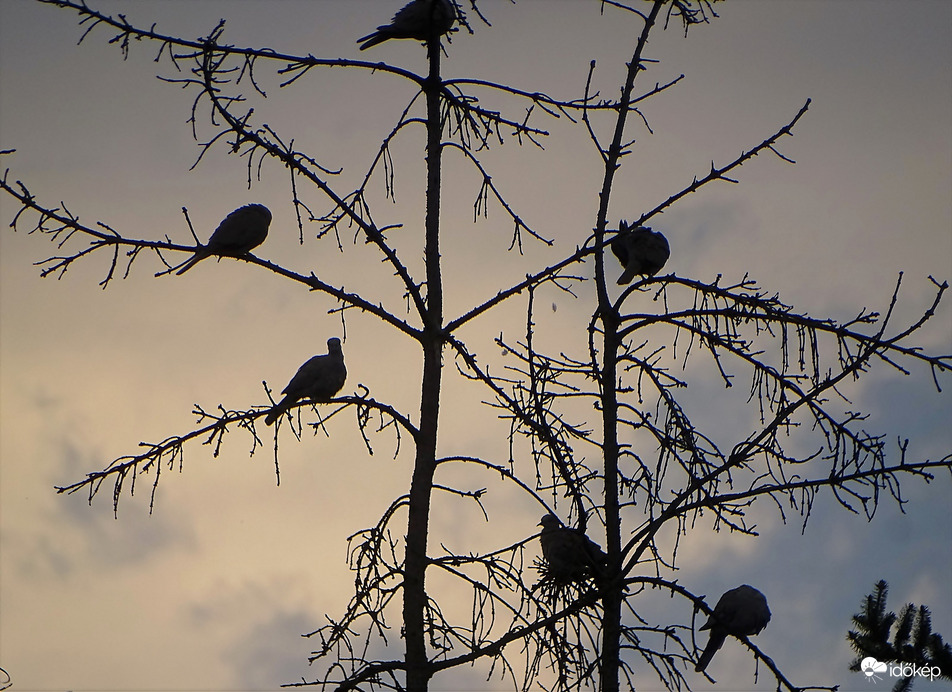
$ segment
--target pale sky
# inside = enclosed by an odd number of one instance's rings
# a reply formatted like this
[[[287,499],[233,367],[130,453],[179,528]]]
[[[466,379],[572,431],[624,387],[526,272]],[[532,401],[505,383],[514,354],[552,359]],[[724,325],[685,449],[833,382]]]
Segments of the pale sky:
[[[149,516],[150,475],[113,511],[108,487],[92,502],[53,491],[149,443],[193,429],[193,405],[239,409],[266,403],[262,379],[276,390],[332,336],[345,336],[333,301],[244,262],[207,260],[183,277],[152,277],[162,266],[150,255],[102,290],[106,253],[76,264],[62,280],[40,278],[36,262],[58,253],[46,239],[8,228],[18,206],[0,192],[0,660],[18,690],[270,690],[317,674],[306,663],[316,644],[299,636],[341,614],[354,581],[346,566],[347,536],[370,525],[408,485],[412,460],[406,439],[396,460],[392,436],[379,434],[369,457],[349,412],[327,425],[332,436],[281,437],[281,485],[275,484],[270,427],[255,455],[244,432],[229,433],[218,457],[200,443],[187,447],[183,471],[165,469]],[[632,218],[779,130],[810,97],[812,107],[778,149],[797,165],[764,154],[735,173],[740,185],[713,184],[653,221],[672,243],[671,273],[703,280],[752,278],[810,315],[849,319],[864,307],[885,310],[898,273],[905,273],[896,324],[913,320],[931,301],[929,277],[952,280],[952,4],[945,2],[729,1],[710,25],[654,31],[645,57],[654,60],[639,90],[685,75],[680,84],[643,104],[653,135],[636,121],[630,131],[636,143],[619,176],[609,218]],[[342,253],[311,224],[300,245],[285,170],[268,163],[249,192],[246,161],[217,146],[190,172],[199,151],[187,122],[194,94],[155,77],[182,77],[153,44],[134,43],[127,62],[101,29],[82,43],[73,13],[29,1],[0,0],[0,149],[17,149],[0,162],[41,201],[139,238],[192,242],[180,210],[185,206],[202,237],[236,206],[261,201],[275,213],[269,238],[256,254],[370,296],[404,315],[400,290],[388,267],[347,230]],[[850,617],[877,580],[888,580],[893,611],[910,601],[931,606],[934,630],[952,640],[952,484],[947,474],[928,484],[904,478],[905,515],[887,498],[871,524],[822,495],[802,536],[798,511],[785,507],[787,523],[765,501],[755,514],[761,536],[753,540],[698,527],[681,541],[678,581],[711,599],[743,582],[767,593],[774,619],[756,641],[796,684],[885,691],[848,671]],[[479,179],[458,156],[446,155],[443,224],[447,316],[456,316],[512,282],[569,254],[594,225],[601,164],[582,126],[540,117],[537,123],[551,132],[544,151],[507,140],[484,154],[494,181],[531,226],[557,242],[552,249],[526,240],[524,257],[507,251],[513,225],[497,206],[473,224]],[[593,0],[491,0],[480,4],[493,24],[454,34],[443,76],[494,80],[564,98],[580,97],[591,60],[598,60],[594,83],[607,98],[615,96],[641,25]],[[391,17],[402,1],[89,1],[89,5],[167,34],[197,38],[226,18],[225,42],[320,57],[376,60],[423,72],[426,52],[414,42],[389,42],[361,54],[354,41]],[[287,90],[263,62],[256,69],[269,98],[255,100],[255,115],[331,169],[341,169],[340,190],[353,190],[413,92],[405,81],[368,70],[314,70]],[[940,458],[952,450],[952,399],[919,367],[907,377],[878,368],[847,390],[852,406],[871,415],[865,429],[911,440],[909,458]],[[417,416],[419,353],[411,343],[356,312],[346,317],[347,394],[364,383],[376,398]],[[484,476],[489,524],[475,506],[436,501],[431,542],[465,551],[506,544],[537,532],[538,507]],[[505,462],[507,426],[448,368],[439,453],[467,453]],[[377,224],[402,223],[410,241],[422,226],[422,134],[410,129],[394,147],[397,204],[384,201],[382,179],[371,185]],[[693,383],[684,400],[721,446],[746,437],[751,414],[712,376]],[[538,329],[553,350],[581,348],[592,302],[592,281],[576,286],[578,298],[548,293]],[[728,642],[708,669],[719,685],[688,674],[695,689],[774,689],[737,642]],[[509,364],[491,339],[524,337],[523,299],[464,332],[481,357],[501,368]],[[479,667],[433,679],[433,690],[508,689]],[[915,341],[935,353],[952,352],[952,320],[946,306]],[[667,597],[638,607],[683,624],[691,613]],[[482,105],[521,120],[526,104],[481,91]],[[638,662],[634,679],[642,690],[657,689],[656,677]],[[404,254],[415,269],[423,252],[408,244]],[[327,205],[307,189],[317,214]],[[210,133],[200,110],[200,138]]]

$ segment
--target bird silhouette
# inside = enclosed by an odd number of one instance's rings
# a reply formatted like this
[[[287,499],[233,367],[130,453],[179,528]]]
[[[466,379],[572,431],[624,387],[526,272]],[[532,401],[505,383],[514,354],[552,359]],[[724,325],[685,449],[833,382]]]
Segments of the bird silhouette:
[[[185,262],[175,274],[182,275],[202,260],[212,255],[236,257],[241,257],[259,245],[266,239],[272,215],[268,208],[260,204],[251,204],[239,208],[229,214],[218,226],[209,239],[208,243],[197,250],[192,258]]]
[[[591,576],[600,582],[604,577],[607,567],[607,556],[600,546],[587,537],[583,531],[563,526],[560,520],[554,514],[548,514],[542,517],[539,525],[543,527],[539,537],[543,554],[547,567],[547,573],[558,585],[584,581]]]
[[[278,404],[274,406],[265,418],[266,425],[271,425],[300,399],[313,399],[317,400],[328,399],[338,392],[343,386],[346,378],[346,372],[340,339],[332,338],[327,341],[328,354],[314,356],[302,365],[282,392],[285,396]]]
[[[728,635],[739,636],[756,635],[764,629],[770,620],[771,615],[765,596],[758,590],[748,585],[743,585],[726,592],[721,596],[708,620],[700,629],[710,629],[710,638],[695,667],[696,672],[703,672],[714,655],[722,646]]]
[[[625,285],[631,282],[636,275],[653,276],[661,270],[670,256],[670,250],[668,242],[662,234],[645,227],[629,229],[623,220],[618,234],[611,240],[611,249],[622,265],[624,271],[617,281],[618,285]]]
[[[411,39],[426,41],[447,33],[452,27],[457,18],[455,5],[449,0],[413,0],[395,14],[390,24],[378,26],[375,32],[358,39],[362,51],[390,39]]]

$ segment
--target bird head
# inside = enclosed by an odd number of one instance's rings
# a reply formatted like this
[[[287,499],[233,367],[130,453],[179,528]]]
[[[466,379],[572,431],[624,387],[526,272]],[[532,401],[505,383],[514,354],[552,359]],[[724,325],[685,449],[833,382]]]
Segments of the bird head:
[[[327,340],[328,351],[332,353],[341,351],[341,341],[338,337],[333,337]]]
[[[562,523],[555,515],[550,513],[542,517],[538,525],[546,529],[552,528],[553,529],[557,529],[562,527]]]

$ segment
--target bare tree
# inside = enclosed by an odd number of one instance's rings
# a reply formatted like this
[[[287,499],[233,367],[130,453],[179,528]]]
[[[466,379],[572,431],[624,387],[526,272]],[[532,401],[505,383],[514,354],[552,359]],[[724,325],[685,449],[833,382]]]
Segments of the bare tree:
[[[648,36],[671,22],[685,31],[716,16],[706,0],[659,0],[642,4],[601,3],[637,28],[617,99],[603,98],[590,87],[577,97],[558,97],[477,79],[443,79],[441,36],[427,38],[427,75],[381,63],[294,55],[267,48],[240,48],[224,43],[224,21],[198,41],[171,36],[99,12],[80,0],[41,0],[76,13],[87,37],[104,31],[126,56],[138,40],[155,42],[159,58],[182,72],[163,78],[193,95],[190,120],[203,157],[224,149],[244,156],[251,186],[268,160],[285,167],[302,242],[310,221],[343,249],[346,228],[377,249],[400,283],[408,308],[406,317],[372,297],[248,254],[240,258],[307,290],[323,292],[338,301],[341,320],[373,318],[419,346],[421,357],[419,410],[409,414],[365,391],[324,401],[315,427],[348,410],[355,413],[357,433],[371,451],[378,433],[412,444],[413,476],[375,525],[348,538],[356,591],[341,613],[310,633],[320,674],[299,683],[343,690],[377,688],[425,690],[435,675],[482,660],[521,689],[633,688],[632,667],[642,660],[668,688],[690,687],[697,650],[694,623],[651,620],[639,606],[644,593],[666,591],[696,614],[713,612],[707,600],[675,580],[680,536],[710,516],[715,527],[755,536],[748,512],[764,502],[807,523],[817,494],[829,491],[846,510],[871,517],[885,492],[901,503],[900,483],[905,475],[929,480],[952,459],[908,459],[906,441],[891,451],[882,436],[863,429],[865,416],[844,406],[846,388],[875,365],[905,372],[916,362],[931,367],[937,388],[952,366],[952,356],[927,353],[915,344],[916,333],[936,312],[948,284],[934,280],[935,300],[912,324],[893,324],[901,274],[889,304],[879,312],[863,308],[848,322],[808,316],[747,277],[711,281],[660,273],[642,276],[615,295],[612,241],[632,228],[641,228],[704,186],[719,181],[736,182],[740,166],[763,153],[792,164],[779,147],[809,109],[809,100],[787,123],[731,161],[723,162],[647,210],[632,209],[616,224],[608,218],[617,173],[630,151],[632,119],[645,121],[638,104],[677,83],[641,85]],[[509,134],[530,147],[546,139],[545,118],[565,118],[586,132],[603,163],[602,178],[578,193],[599,200],[592,228],[554,264],[533,267],[524,278],[455,316],[444,315],[441,211],[447,151],[469,163],[482,180],[476,212],[495,200],[513,225],[511,249],[533,256],[530,243],[553,244],[523,218],[483,164],[481,154]],[[259,74],[279,74],[282,87],[301,87],[306,74],[332,68],[374,71],[379,79],[407,80],[417,89],[355,190],[340,189],[334,171],[294,145],[295,135],[266,125],[241,89],[263,98]],[[481,505],[486,489],[438,483],[438,469],[469,468],[479,477],[501,477],[544,515],[567,503],[571,533],[604,544],[605,564],[569,579],[542,560],[530,565],[525,548],[537,535],[482,551],[455,551],[432,539],[431,502],[438,493]],[[164,239],[136,239],[103,223],[92,226],[34,196],[25,184],[5,174],[0,186],[21,204],[13,224],[48,237],[59,249],[42,264],[42,275],[61,276],[74,264],[101,250],[112,255],[102,286],[135,270],[137,260],[151,255],[167,270],[178,265],[169,258],[202,249]],[[246,431],[253,453],[265,445],[259,424],[271,405],[195,410],[200,426],[152,444],[62,488],[62,493],[112,491],[114,508],[142,474],[150,474],[153,501],[162,471],[183,465],[186,443],[207,442],[220,454],[228,430]],[[473,455],[441,456],[438,440],[445,376],[454,371],[476,384],[471,390],[510,425],[507,464]],[[414,124],[425,125],[425,206],[421,246],[393,237],[397,223],[380,221],[369,182],[383,177],[387,197],[393,195],[392,145]],[[726,448],[694,422],[679,396],[697,359],[706,359],[700,371],[732,388],[742,374],[760,423]],[[585,352],[567,353],[560,343],[539,343],[537,293],[553,288],[588,300],[591,318],[576,328],[588,338]],[[525,331],[517,341],[501,335],[491,345],[466,338],[466,327],[488,321],[504,306],[525,299]],[[793,683],[756,644],[744,641],[781,689],[831,689]],[[455,3],[459,29],[478,33],[483,8]],[[484,350],[498,344],[519,363],[494,373]],[[289,429],[300,440],[309,401],[295,403]],[[596,430],[585,423],[594,406],[602,418]],[[594,261],[594,281],[584,279],[583,264]],[[406,259],[423,253],[422,274]],[[272,448],[278,470],[278,430]]]

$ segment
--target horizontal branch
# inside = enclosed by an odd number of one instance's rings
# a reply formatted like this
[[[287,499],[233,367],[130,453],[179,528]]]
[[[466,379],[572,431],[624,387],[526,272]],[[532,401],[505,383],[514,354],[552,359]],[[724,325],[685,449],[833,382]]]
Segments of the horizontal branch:
[[[79,42],[80,44],[96,26],[102,25],[121,31],[109,42],[119,44],[124,56],[128,56],[130,38],[151,40],[163,43],[163,51],[167,45],[202,52],[207,46],[207,39],[190,40],[157,32],[154,24],[148,29],[137,27],[129,23],[122,13],[116,17],[94,10],[83,0],[36,0],[41,3],[76,11],[82,17],[80,24],[89,24]],[[278,73],[288,73],[300,70],[305,71],[316,66],[339,67],[359,67],[377,72],[389,73],[409,79],[422,85],[426,78],[410,71],[381,62],[339,59],[320,59],[312,55],[302,56],[261,48],[242,48],[221,43],[216,49],[228,54],[280,61],[289,64]],[[225,27],[222,19],[216,28],[209,33],[209,37],[219,37]]]
[[[40,204],[21,181],[17,181],[18,190],[7,181],[8,169],[0,181],[0,188],[18,200],[22,206],[10,224],[14,231],[23,212],[29,210],[37,212],[40,218],[28,233],[39,232],[50,236],[62,248],[77,232],[91,238],[91,247],[71,255],[51,257],[36,264],[45,265],[40,272],[43,277],[59,272],[60,278],[73,262],[99,249],[106,247],[122,247],[131,248],[127,255],[131,258],[125,274],[141,250],[153,250],[161,257],[160,250],[194,253],[202,246],[188,246],[165,241],[126,238],[102,223],[103,231],[80,223],[78,218],[68,212]],[[373,314],[414,339],[419,339],[422,332],[391,313],[381,305],[372,303],[359,295],[324,282],[314,274],[303,275],[266,260],[247,254],[236,259],[260,266],[308,287],[335,297],[345,305]],[[110,269],[101,284],[104,288],[114,276],[119,256],[114,255]],[[46,228],[47,220],[59,224],[58,228]]]
[[[744,491],[714,494],[702,500],[681,505],[683,512],[741,501],[778,492],[788,493],[795,490],[818,489],[825,487],[837,488],[852,482],[876,481],[880,479],[904,473],[925,479],[927,483],[934,480],[934,475],[929,471],[945,469],[952,477],[952,454],[940,459],[908,463],[904,461],[890,466],[882,466],[849,473],[838,473],[832,470],[828,477],[813,479],[793,480],[780,483],[764,483]]]
[[[786,135],[792,136],[792,131],[794,127],[810,106],[812,99],[808,99],[791,121],[754,148],[747,151],[730,163],[720,168],[716,168],[713,163],[709,174],[700,179],[695,178],[692,183],[641,216],[638,220],[631,224],[632,227],[640,226],[678,201],[695,192],[708,183],[718,180],[723,180],[727,182],[736,183],[734,179],[728,178],[726,174],[735,168],[739,167],[765,150],[771,151],[788,163],[794,163],[789,159],[781,155],[775,150],[774,146],[779,139]],[[624,300],[624,292],[618,301]]]
[[[254,425],[255,420],[270,413],[273,407],[269,405],[241,411],[228,411],[221,407],[222,415],[212,415],[196,405],[194,412],[202,418],[211,418],[213,422],[184,434],[169,437],[158,443],[141,442],[139,446],[147,449],[144,453],[119,457],[103,470],[87,473],[85,479],[66,485],[54,487],[58,494],[72,494],[82,489],[88,489],[90,502],[98,492],[103,482],[110,478],[114,479],[113,497],[114,511],[118,511],[118,502],[125,479],[129,474],[133,473],[133,495],[136,475],[140,472],[148,472],[154,468],[156,472],[150,503],[150,512],[153,507],[156,489],[163,459],[167,459],[170,464],[177,460],[181,466],[183,455],[183,444],[204,437],[204,444],[216,443],[215,452],[216,457],[221,439],[231,423],[249,431],[253,439],[252,455],[257,447],[262,444]],[[391,406],[363,396],[345,396],[331,399],[321,403],[341,404],[343,408],[354,406],[360,409],[372,409],[388,415],[415,438],[420,434],[409,419]],[[302,400],[290,406],[288,410],[313,404],[308,400]]]

